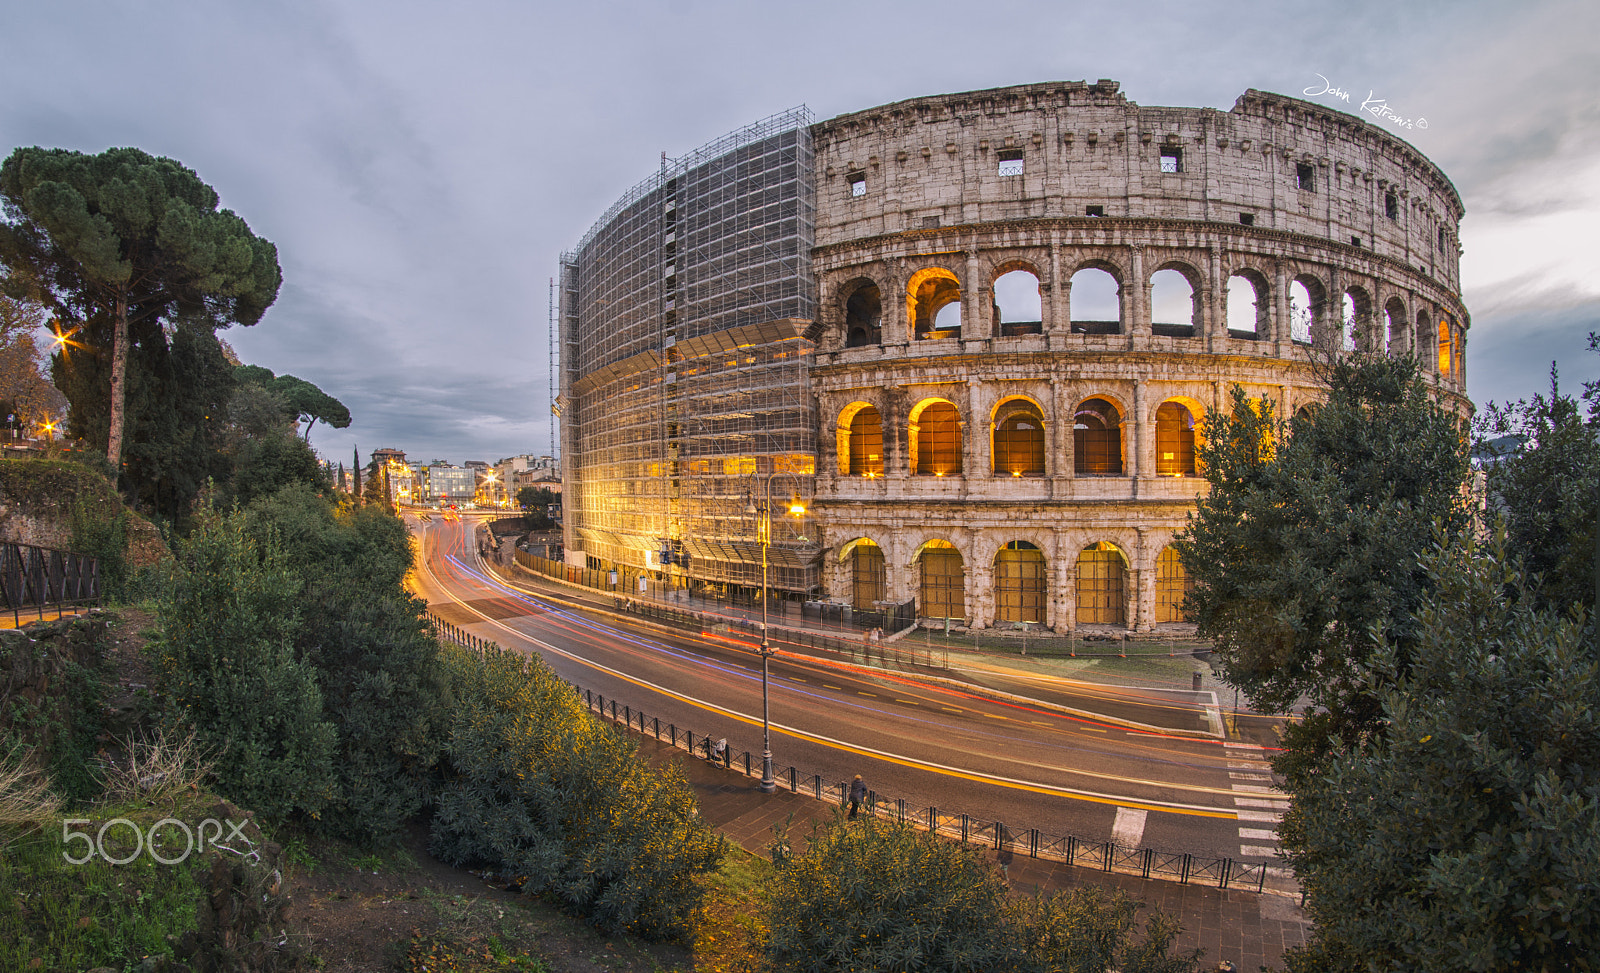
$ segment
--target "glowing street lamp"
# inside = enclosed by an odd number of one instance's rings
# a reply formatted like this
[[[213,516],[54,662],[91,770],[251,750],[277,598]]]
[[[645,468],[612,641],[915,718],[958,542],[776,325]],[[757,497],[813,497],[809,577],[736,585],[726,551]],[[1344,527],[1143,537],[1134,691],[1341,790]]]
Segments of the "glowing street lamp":
[[[765,793],[773,793],[776,789],[770,740],[769,662],[772,655],[768,634],[768,563],[768,552],[771,542],[773,503],[771,493],[772,479],[779,475],[796,476],[789,472],[773,471],[766,476],[764,493],[759,501],[752,495],[745,514],[758,516],[758,538],[762,553],[762,613],[760,654],[762,659],[763,747],[763,774],[759,789]],[[787,504],[787,513],[797,518],[803,517],[808,510],[799,495],[795,494]]]

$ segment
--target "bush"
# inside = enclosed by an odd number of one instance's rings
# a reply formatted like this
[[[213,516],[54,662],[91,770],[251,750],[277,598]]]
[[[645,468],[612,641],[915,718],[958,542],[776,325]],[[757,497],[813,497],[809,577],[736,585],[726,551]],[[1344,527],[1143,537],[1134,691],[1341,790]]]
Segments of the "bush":
[[[320,817],[324,830],[367,844],[396,839],[404,822],[417,814],[428,801],[430,774],[442,749],[451,703],[437,643],[425,625],[423,603],[407,595],[401,585],[413,555],[403,523],[379,509],[346,506],[338,509],[304,485],[293,485],[254,505],[247,513],[248,530],[256,537],[283,536],[288,564],[304,582],[294,640],[299,659],[314,668],[322,699],[324,719],[336,728],[340,788]]]
[[[277,820],[296,811],[316,816],[334,795],[332,762],[336,743],[335,728],[323,719],[323,703],[314,668],[296,660],[293,639],[298,619],[295,598],[300,588],[272,537],[260,544],[245,532],[243,518],[201,512],[195,532],[180,546],[170,588],[158,605],[164,635],[152,645],[158,653],[168,723],[192,727],[201,748],[213,756],[216,778],[224,794]]]
[[[651,938],[682,934],[703,893],[693,878],[719,866],[725,841],[700,820],[691,790],[676,766],[653,772],[638,756],[636,746],[586,713],[573,691],[544,662],[494,648],[483,654],[447,644],[443,649],[457,701],[431,839],[433,853],[452,864],[490,866],[525,878],[525,890],[544,893],[608,932],[626,929]]]
[[[771,891],[767,956],[779,971],[934,973],[1004,970],[1026,973],[1121,970],[1125,973],[1183,973],[1194,970],[1199,952],[1173,957],[1168,952],[1180,926],[1159,912],[1151,913],[1145,938],[1133,940],[1138,904],[1122,893],[1084,887],[1050,897],[1013,902],[997,869],[978,848],[957,844],[902,823],[869,818],[854,822],[839,821],[814,837],[807,852],[781,871]]]

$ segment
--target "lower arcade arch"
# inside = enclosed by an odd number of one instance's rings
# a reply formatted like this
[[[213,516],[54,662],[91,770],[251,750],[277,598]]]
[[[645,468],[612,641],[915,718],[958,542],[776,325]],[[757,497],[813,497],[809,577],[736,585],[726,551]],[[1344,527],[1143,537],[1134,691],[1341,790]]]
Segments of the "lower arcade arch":
[[[1187,621],[1183,611],[1184,598],[1194,589],[1193,579],[1188,576],[1181,559],[1175,547],[1169,546],[1160,551],[1157,561],[1155,620],[1156,624],[1182,623]]]
[[[949,541],[934,539],[923,545],[916,558],[919,575],[918,615],[932,619],[966,619],[964,561],[959,551]]]
[[[876,542],[866,538],[858,538],[848,544],[841,557],[848,565],[852,607],[857,610],[868,611],[876,609],[886,596],[886,561],[883,551]]]
[[[1077,566],[1077,605],[1076,620],[1078,625],[1103,625],[1126,626],[1126,557],[1119,548],[1108,542],[1098,542],[1087,547],[1079,554]]]
[[[995,605],[995,618],[998,623],[1044,623],[1047,585],[1047,565],[1042,551],[1032,543],[1025,541],[1011,541],[997,552],[994,563]]]

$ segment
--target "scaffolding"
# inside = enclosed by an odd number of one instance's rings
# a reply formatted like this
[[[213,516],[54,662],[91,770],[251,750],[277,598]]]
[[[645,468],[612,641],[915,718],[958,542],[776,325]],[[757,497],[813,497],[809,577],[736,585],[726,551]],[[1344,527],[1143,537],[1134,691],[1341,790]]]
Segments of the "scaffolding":
[[[810,258],[814,235],[814,186],[810,112],[802,106],[738,130],[675,161],[663,157],[660,171],[625,194],[562,261],[561,317],[568,544],[593,567],[623,565],[654,570],[682,585],[758,585],[762,574],[756,519],[750,512],[766,495],[810,502],[815,471],[817,417],[806,379],[816,301]],[[768,557],[772,588],[808,594],[820,584],[818,531],[805,520],[776,517]]]

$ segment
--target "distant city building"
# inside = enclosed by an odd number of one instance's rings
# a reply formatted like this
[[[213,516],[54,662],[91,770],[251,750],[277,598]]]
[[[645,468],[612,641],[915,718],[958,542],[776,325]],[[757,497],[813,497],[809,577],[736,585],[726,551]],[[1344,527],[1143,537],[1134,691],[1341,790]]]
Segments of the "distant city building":
[[[444,465],[430,465],[427,469],[427,494],[429,498],[455,503],[468,502],[474,498],[477,485],[477,474],[473,468]]]

